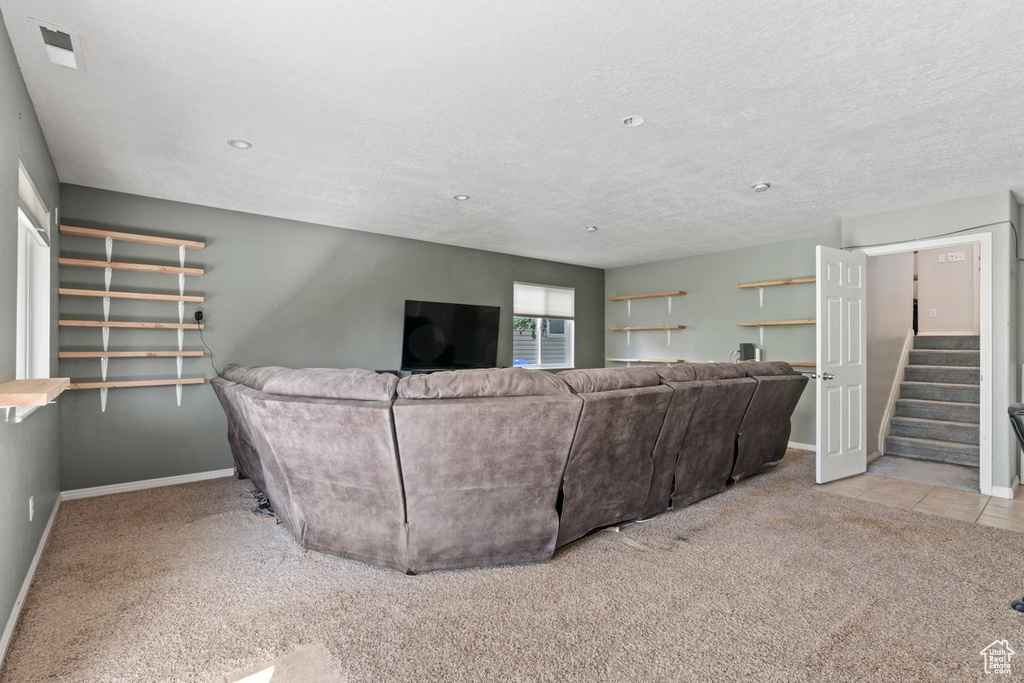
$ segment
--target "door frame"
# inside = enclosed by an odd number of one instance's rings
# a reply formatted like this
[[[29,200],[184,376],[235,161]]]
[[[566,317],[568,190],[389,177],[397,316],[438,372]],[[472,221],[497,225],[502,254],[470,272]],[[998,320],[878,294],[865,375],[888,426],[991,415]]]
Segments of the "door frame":
[[[853,250],[864,253],[867,257],[928,249],[975,244],[979,245],[981,270],[979,300],[980,326],[980,371],[979,488],[982,494],[991,496],[992,488],[993,451],[992,446],[992,371],[993,349],[992,308],[993,299],[992,233],[983,232],[971,234],[917,240],[885,245],[862,247]]]

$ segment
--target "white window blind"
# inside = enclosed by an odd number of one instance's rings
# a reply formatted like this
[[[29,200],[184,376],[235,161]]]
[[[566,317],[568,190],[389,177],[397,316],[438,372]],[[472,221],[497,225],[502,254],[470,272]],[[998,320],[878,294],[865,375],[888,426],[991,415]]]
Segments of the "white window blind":
[[[569,288],[514,282],[514,299],[513,312],[515,316],[568,319],[574,318],[574,288]]]
[[[19,162],[19,182],[18,186],[19,210],[19,219],[24,220],[34,228],[33,237],[44,246],[49,246],[50,213],[37,190],[24,165]]]

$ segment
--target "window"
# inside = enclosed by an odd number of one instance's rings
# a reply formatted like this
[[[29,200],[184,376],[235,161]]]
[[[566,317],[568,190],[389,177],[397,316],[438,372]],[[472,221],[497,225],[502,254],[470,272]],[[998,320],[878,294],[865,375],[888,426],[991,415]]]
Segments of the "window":
[[[15,379],[31,379],[48,378],[50,373],[50,259],[49,238],[50,214],[23,164],[19,168],[19,200],[17,214],[17,263],[16,352]],[[27,414],[32,409],[19,409],[19,417]]]
[[[514,286],[513,327],[513,365],[523,367],[550,368],[573,368],[574,356],[573,320],[574,316],[574,289],[516,282]]]

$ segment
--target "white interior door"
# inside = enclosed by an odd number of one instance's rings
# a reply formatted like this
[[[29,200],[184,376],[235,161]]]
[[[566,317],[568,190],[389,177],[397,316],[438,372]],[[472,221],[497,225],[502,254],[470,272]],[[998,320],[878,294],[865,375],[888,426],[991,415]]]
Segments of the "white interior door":
[[[865,319],[866,297],[866,255],[817,245],[816,252],[817,352],[817,403],[816,407],[817,449],[816,482],[823,483],[866,472],[866,338]]]

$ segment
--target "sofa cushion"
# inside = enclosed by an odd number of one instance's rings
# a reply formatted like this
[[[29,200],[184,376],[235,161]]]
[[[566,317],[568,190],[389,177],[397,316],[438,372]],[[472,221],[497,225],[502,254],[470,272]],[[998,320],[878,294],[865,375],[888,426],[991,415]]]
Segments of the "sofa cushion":
[[[664,382],[679,382],[692,381],[696,379],[696,373],[693,366],[695,365],[688,363],[673,365],[660,365],[653,368]]]
[[[226,380],[244,385],[262,391],[267,380],[286,368],[278,366],[246,366],[232,363],[225,366],[220,374]]]
[[[543,371],[514,368],[482,369],[451,371],[414,375],[400,379],[397,389],[399,397],[409,399],[435,399],[554,395],[571,393],[567,384],[556,376]]]
[[[732,363],[695,363],[690,366],[694,368],[695,379],[700,380],[735,379],[748,377],[747,376],[741,365]]]
[[[638,368],[610,368],[569,370],[558,373],[557,377],[563,380],[576,393],[592,393],[655,386],[660,385],[660,378],[653,368],[645,367]]]
[[[747,376],[752,377],[766,376],[787,375],[797,374],[793,368],[787,363],[783,361],[759,361],[755,362],[745,362],[740,365],[743,369]]]
[[[371,370],[359,369],[308,368],[304,369],[283,369],[267,378],[262,389],[265,393],[292,396],[369,401],[390,401],[395,395],[398,378],[390,374],[379,374]]]

